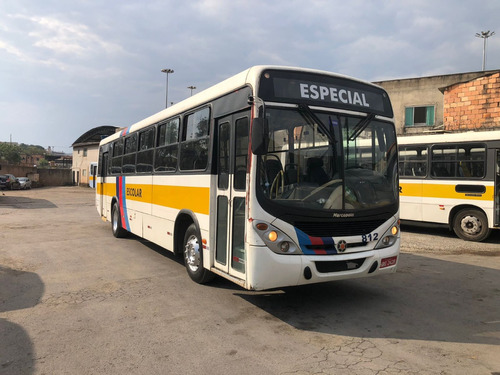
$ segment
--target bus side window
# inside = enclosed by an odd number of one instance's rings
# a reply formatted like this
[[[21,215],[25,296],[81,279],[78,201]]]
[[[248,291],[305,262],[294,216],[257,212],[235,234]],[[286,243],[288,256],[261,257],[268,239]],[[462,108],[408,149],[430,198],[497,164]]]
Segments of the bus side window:
[[[248,118],[247,117],[236,120],[235,127],[236,132],[235,143],[235,157],[234,184],[234,188],[238,190],[246,190],[246,178],[247,164],[249,141],[249,133]]]
[[[112,155],[111,168],[110,173],[113,174],[120,174],[122,171],[122,166],[123,144],[123,139],[119,139],[113,143],[113,150]]]
[[[148,129],[143,131],[139,134],[139,150],[137,154],[137,172],[140,173],[148,172],[152,172],[153,168],[153,163],[154,149],[153,151],[154,143],[154,134],[155,130],[153,126]]]
[[[208,159],[208,144],[210,109],[206,107],[187,116],[184,121],[182,135],[183,139],[181,144],[180,161],[179,165],[181,170],[203,170],[207,167]]]
[[[122,173],[135,173],[136,169],[136,162],[137,140],[137,133],[134,133],[125,139],[124,153],[122,169]]]
[[[179,125],[180,124],[179,117],[160,124],[158,127],[157,146],[155,152],[154,168],[156,172],[172,172],[176,171],[177,167],[178,143]]]
[[[424,146],[399,146],[399,172],[401,176],[406,177],[425,177],[427,174],[427,148]]]

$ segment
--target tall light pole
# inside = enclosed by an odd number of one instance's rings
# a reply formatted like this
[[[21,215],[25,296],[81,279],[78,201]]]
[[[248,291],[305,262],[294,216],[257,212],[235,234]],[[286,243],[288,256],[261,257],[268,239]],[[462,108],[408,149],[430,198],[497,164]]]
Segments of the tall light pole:
[[[168,75],[175,72],[174,71],[173,69],[165,68],[167,69],[162,69],[161,72],[166,73],[166,99],[165,104],[166,102],[166,109],[168,106]]]
[[[191,90],[190,95],[192,96],[194,88],[195,90],[196,88],[196,87],[192,85],[187,87],[187,88]]]
[[[491,37],[491,36],[495,35],[495,32],[493,31],[487,30],[489,31],[481,31],[480,33],[476,33],[475,36],[483,39],[483,57],[482,70],[485,71],[486,55],[486,46],[487,38]]]

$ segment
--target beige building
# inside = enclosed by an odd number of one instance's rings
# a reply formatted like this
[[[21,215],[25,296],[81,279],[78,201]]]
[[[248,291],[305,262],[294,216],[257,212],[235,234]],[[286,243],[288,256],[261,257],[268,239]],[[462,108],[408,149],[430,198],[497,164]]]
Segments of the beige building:
[[[493,113],[495,106],[500,109],[500,70],[485,71],[393,80],[373,82],[381,86],[388,92],[393,106],[397,133],[398,135],[434,132],[500,128],[500,114],[496,116],[487,114]],[[455,113],[458,108],[465,112],[461,114]],[[466,110],[476,111],[473,115]],[[472,93],[478,95],[472,100]],[[489,121],[481,121],[487,117]]]
[[[101,126],[92,129],[80,136],[72,145],[73,149],[72,170],[73,185],[88,185],[89,183],[91,172],[91,163],[97,163],[98,159],[98,154],[99,144],[102,139],[110,135],[115,133],[118,128],[113,126]]]

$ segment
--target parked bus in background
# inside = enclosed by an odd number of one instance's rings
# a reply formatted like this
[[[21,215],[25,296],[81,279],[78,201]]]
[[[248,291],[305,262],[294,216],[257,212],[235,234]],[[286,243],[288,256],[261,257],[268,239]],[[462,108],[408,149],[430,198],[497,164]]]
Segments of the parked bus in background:
[[[400,244],[396,135],[391,104],[387,93],[381,88],[366,82],[322,71],[289,67],[255,66],[105,139],[100,144],[96,197],[97,210],[104,220],[110,221],[113,233],[117,238],[131,232],[183,256],[188,274],[197,283],[206,283],[216,274],[228,279],[247,289],[256,290],[392,273],[396,270]]]
[[[500,219],[500,199],[499,195],[500,181],[500,131],[484,131],[480,132],[453,133],[433,135],[406,136],[398,138],[399,148],[400,197],[401,205],[401,219],[410,222],[444,224],[459,237],[465,240],[480,241],[485,240],[493,228],[498,228]]]
[[[92,188],[96,188],[97,167],[98,162],[91,162],[89,166],[89,173],[88,182],[90,187]]]

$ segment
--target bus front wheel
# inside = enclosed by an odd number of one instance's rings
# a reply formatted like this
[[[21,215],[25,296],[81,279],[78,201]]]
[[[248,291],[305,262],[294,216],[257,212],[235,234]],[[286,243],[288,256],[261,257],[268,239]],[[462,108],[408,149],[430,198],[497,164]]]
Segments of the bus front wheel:
[[[112,209],[111,221],[112,225],[112,232],[115,238],[122,238],[126,236],[127,235],[127,231],[122,227],[121,222],[121,218],[120,211],[119,207],[117,203],[114,203]]]
[[[208,282],[213,279],[214,275],[213,273],[203,267],[203,248],[200,234],[195,224],[191,224],[186,231],[184,238],[183,247],[184,260],[187,271],[191,279],[197,283],[203,284]]]
[[[474,209],[463,209],[455,215],[453,223],[453,230],[457,236],[464,240],[471,241],[483,241],[488,237],[491,231],[488,225],[488,221],[486,215],[481,211]]]

